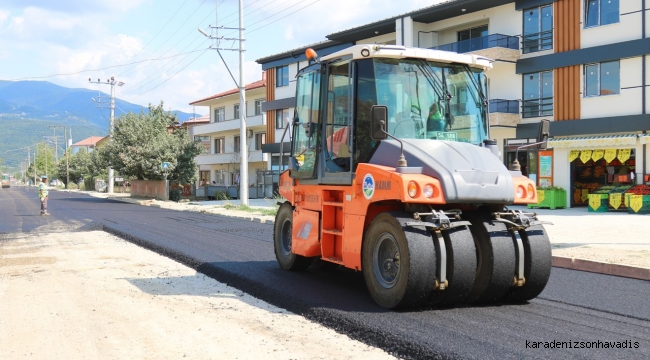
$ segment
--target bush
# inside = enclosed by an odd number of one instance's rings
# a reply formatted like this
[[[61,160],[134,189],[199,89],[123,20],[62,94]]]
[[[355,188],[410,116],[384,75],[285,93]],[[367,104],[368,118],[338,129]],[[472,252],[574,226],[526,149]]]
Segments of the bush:
[[[228,197],[227,193],[222,191],[219,191],[215,192],[215,197],[214,195],[215,200],[231,200],[230,197]]]
[[[73,182],[70,182],[68,185],[68,189],[72,189],[75,190],[79,188],[78,185]]]
[[[180,201],[182,192],[181,191],[180,189],[176,188],[172,189],[170,189],[169,196],[169,198],[171,201],[178,202]]]
[[[85,177],[84,178],[84,187],[86,191],[93,191],[95,190],[94,185],[94,177],[92,176],[87,176]]]

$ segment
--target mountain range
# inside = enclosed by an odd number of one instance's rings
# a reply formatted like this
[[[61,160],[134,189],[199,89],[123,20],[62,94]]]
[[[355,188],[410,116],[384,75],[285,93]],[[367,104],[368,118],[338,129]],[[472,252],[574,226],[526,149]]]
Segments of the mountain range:
[[[5,167],[17,172],[21,162],[26,162],[26,149],[18,150],[44,140],[43,136],[53,136],[54,130],[49,126],[65,126],[72,131],[73,144],[90,136],[104,136],[108,133],[110,112],[109,106],[110,95],[99,91],[79,88],[67,88],[44,81],[0,81],[0,156],[4,161]],[[147,106],[137,105],[116,98],[115,116],[130,112],[138,113],[147,111]],[[194,117],[193,114],[177,111],[171,111],[177,114],[178,119],[182,122]],[[63,143],[62,130],[58,128],[59,144]],[[104,88],[109,89],[107,84]],[[59,152],[63,152],[62,147]]]

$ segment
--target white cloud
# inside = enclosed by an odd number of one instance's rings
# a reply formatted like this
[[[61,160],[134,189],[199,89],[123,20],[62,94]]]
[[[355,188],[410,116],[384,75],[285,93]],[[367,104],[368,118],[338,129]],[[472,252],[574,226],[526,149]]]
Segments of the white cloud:
[[[8,11],[2,10],[0,8],[0,23],[4,22],[5,21],[9,18],[10,14]]]
[[[293,26],[291,25],[289,25],[285,27],[284,36],[285,40],[291,40],[294,38],[293,31]]]

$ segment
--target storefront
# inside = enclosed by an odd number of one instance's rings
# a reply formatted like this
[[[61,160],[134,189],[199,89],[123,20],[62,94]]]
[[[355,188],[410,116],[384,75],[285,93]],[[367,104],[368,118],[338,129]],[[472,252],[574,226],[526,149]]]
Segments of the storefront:
[[[567,203],[572,207],[588,206],[591,202],[593,206],[596,198],[609,199],[609,194],[614,194],[610,197],[615,200],[613,205],[605,200],[599,211],[626,210],[625,194],[636,184],[643,184],[649,180],[647,174],[647,144],[650,140],[650,136],[642,134],[619,134],[613,135],[565,138],[556,138],[549,140],[548,150],[539,152],[538,162],[543,163],[538,169],[544,168],[545,176],[550,175],[549,181],[544,181],[546,185],[558,186],[567,190]],[[543,155],[551,158],[542,160]],[[552,170],[548,171],[549,165]]]

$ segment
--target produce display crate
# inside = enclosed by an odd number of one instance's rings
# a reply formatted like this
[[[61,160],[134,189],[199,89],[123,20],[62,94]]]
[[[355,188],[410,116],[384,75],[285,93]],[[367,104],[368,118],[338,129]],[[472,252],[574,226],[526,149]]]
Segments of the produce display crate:
[[[650,195],[643,195],[625,194],[628,198],[628,213],[633,214],[650,214]],[[640,201],[636,203],[641,207],[635,207],[633,197],[640,197]]]
[[[564,209],[567,207],[566,196],[566,191],[562,189],[548,189],[544,190],[537,190],[538,198],[542,200],[535,204],[528,204],[528,209],[539,208],[544,208],[555,209],[560,208]]]
[[[607,212],[609,209],[608,204],[609,194],[598,193],[600,194],[589,194],[588,205],[588,212]],[[596,206],[593,206],[595,202]]]

